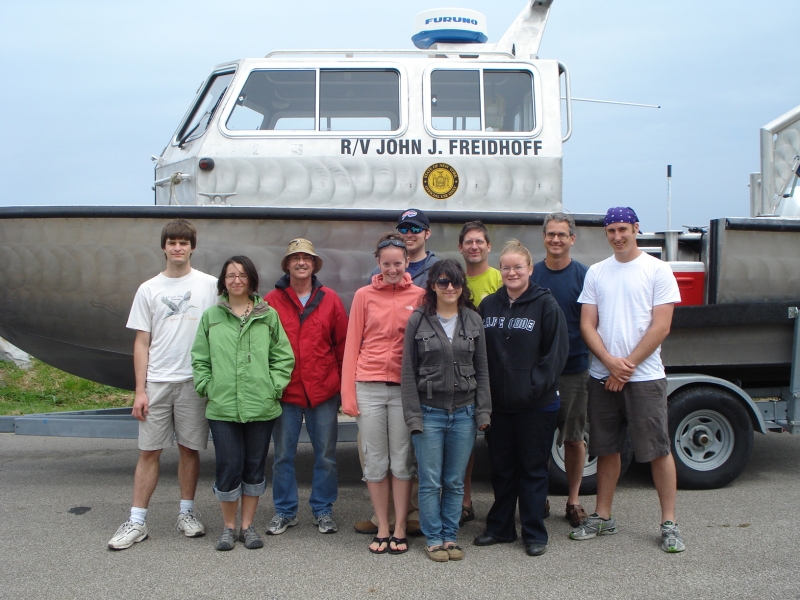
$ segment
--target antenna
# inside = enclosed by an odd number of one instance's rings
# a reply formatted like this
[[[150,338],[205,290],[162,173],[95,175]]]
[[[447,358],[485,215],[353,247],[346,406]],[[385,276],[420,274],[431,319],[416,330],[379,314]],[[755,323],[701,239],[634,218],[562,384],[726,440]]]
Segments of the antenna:
[[[575,101],[597,103],[630,106],[652,108],[661,108],[661,105],[646,104],[618,101],[584,98],[580,98],[572,97],[571,100]],[[562,100],[566,99],[566,97],[561,97]]]
[[[671,189],[672,169],[672,165],[667,165],[667,194],[668,192],[667,201],[667,230],[669,231],[672,229],[671,224]]]

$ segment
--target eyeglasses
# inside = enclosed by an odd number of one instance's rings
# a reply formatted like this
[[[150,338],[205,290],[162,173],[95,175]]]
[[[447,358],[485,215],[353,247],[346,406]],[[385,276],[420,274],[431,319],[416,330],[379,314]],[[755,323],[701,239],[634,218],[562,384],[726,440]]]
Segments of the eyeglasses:
[[[463,286],[463,282],[455,282],[447,278],[441,278],[436,280],[436,286],[441,290],[447,290],[448,286],[452,285],[454,289],[461,289]]]
[[[512,270],[516,273],[522,273],[529,267],[522,265],[518,265],[513,267],[504,266],[506,267],[501,267],[500,271],[504,274],[509,274]]]
[[[238,278],[242,283],[246,283],[248,280],[248,276],[245,274],[227,274],[225,278],[226,282],[232,282],[236,279]]]
[[[404,235],[410,233],[414,234],[418,234],[425,230],[424,228],[419,226],[413,225],[409,226],[403,225],[396,228],[398,232]]]
[[[562,232],[547,232],[544,237],[549,240],[552,240],[556,238],[563,241],[572,236],[568,233]]]
[[[385,248],[391,245],[394,246],[405,249],[407,247],[403,241],[395,239],[386,239],[379,243],[377,247],[378,250]]]

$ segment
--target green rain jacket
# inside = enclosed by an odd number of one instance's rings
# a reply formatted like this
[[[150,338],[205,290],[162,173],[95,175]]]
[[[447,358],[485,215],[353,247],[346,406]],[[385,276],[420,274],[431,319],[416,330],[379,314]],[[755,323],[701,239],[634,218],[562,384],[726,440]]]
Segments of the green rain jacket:
[[[209,419],[242,423],[271,420],[281,416],[280,397],[290,381],[295,361],[293,351],[276,311],[256,294],[253,310],[244,322],[233,314],[225,296],[221,297],[219,303],[204,311],[191,352],[194,384],[199,395],[209,397],[205,416]]]

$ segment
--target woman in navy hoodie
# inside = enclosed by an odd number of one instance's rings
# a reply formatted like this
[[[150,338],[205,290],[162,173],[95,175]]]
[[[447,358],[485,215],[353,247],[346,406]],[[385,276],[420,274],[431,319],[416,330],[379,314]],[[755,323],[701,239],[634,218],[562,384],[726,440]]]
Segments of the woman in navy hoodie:
[[[568,357],[568,333],[564,316],[553,296],[530,281],[533,261],[529,250],[517,240],[510,240],[500,254],[500,269],[504,286],[482,301],[479,308],[485,330],[492,405],[492,427],[486,434],[489,452],[495,501],[487,517],[486,531],[474,540],[475,545],[482,546],[516,541],[515,511],[518,502],[525,550],[529,556],[539,556],[547,550],[548,534],[543,522],[548,489],[548,464],[559,406],[558,378]]]

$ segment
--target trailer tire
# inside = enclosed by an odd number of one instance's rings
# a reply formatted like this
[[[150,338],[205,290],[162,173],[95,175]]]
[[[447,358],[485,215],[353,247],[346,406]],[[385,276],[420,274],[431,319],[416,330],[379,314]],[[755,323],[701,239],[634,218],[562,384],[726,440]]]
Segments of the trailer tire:
[[[713,489],[723,487],[738,477],[748,463],[753,445],[753,426],[746,409],[735,395],[718,387],[704,386],[678,391],[670,400],[668,406],[670,440],[676,467],[678,487],[686,489]]]
[[[551,448],[551,457],[549,467],[549,493],[556,495],[568,495],[569,492],[564,460],[564,446],[557,443],[559,431],[556,430]],[[591,456],[587,452],[579,495],[595,495],[597,491],[597,457]],[[630,438],[626,435],[625,446],[621,456],[621,469],[620,476],[624,475],[632,462],[633,452]],[[588,431],[585,435],[585,441],[588,449]]]

